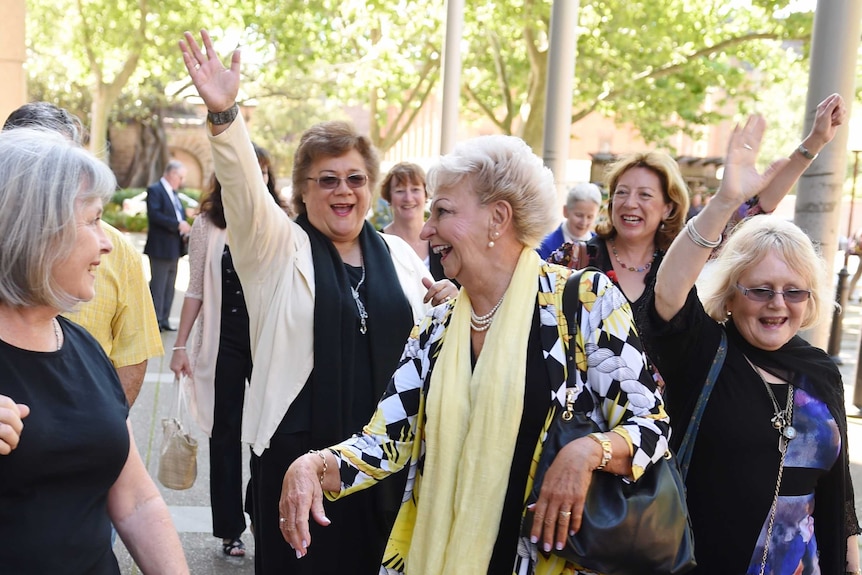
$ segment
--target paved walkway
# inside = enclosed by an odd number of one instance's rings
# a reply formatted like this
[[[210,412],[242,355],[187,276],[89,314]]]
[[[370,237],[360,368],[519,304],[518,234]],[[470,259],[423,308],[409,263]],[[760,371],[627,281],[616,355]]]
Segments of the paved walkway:
[[[254,548],[252,535],[247,531],[243,538],[248,550],[245,558],[228,558],[222,554],[220,540],[213,537],[209,503],[209,458],[207,438],[194,427],[191,434],[199,441],[197,482],[188,491],[173,491],[158,485],[170,509],[177,528],[193,575],[250,575],[254,573],[253,562]],[[131,411],[132,424],[138,447],[151,475],[156,477],[158,453],[161,436],[160,419],[168,416],[175,391],[172,373],[168,367],[175,336],[174,332],[163,332],[162,337],[166,352],[165,357],[152,359],[149,363],[146,377],[141,393]],[[852,403],[862,320],[862,303],[854,301],[848,304],[843,321],[843,332],[840,355],[848,414],[859,415],[860,411]],[[862,511],[862,417],[850,417],[848,425],[852,473],[856,487],[856,509]],[[122,574],[140,574],[122,543],[118,539],[115,549],[119,558]],[[171,321],[174,326],[178,325],[183,292],[177,289]],[[188,275],[187,259],[182,258],[176,286],[186,287]],[[144,237],[134,234],[132,239],[141,250]],[[836,270],[840,269],[842,260],[836,257]],[[248,467],[246,463],[246,481]]]

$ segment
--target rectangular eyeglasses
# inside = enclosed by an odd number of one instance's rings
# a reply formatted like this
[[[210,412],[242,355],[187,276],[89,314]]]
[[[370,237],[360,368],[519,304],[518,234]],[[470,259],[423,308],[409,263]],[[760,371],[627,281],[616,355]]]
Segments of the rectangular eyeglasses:
[[[359,173],[355,174],[352,174],[342,178],[332,175],[323,176],[316,178],[308,177],[307,180],[315,181],[319,187],[325,190],[335,190],[339,185],[341,181],[345,181],[348,187],[352,189],[357,189],[362,187],[367,183],[368,177],[364,174]]]
[[[785,301],[789,303],[800,303],[808,300],[811,294],[811,290],[799,289],[790,289],[783,292],[777,291],[767,288],[760,287],[754,288],[748,288],[736,283],[737,290],[738,288],[744,296],[753,301],[760,302],[766,302],[770,301],[777,295],[782,295]]]

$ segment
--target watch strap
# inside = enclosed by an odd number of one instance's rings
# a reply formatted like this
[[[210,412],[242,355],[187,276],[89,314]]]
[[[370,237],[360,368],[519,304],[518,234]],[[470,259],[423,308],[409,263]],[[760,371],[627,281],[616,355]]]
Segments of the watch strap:
[[[804,157],[809,160],[813,160],[817,158],[819,154],[813,154],[803,145],[805,144],[800,144],[796,150]]]
[[[234,121],[238,114],[238,106],[235,102],[232,107],[225,111],[217,112],[208,111],[207,118],[210,123],[214,125],[221,125],[228,124]]]

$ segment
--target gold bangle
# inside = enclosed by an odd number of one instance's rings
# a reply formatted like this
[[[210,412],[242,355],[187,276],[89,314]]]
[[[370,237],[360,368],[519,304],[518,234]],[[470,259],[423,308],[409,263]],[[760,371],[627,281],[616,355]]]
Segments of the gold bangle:
[[[599,444],[602,449],[602,461],[594,470],[603,470],[607,464],[611,461],[613,454],[612,444],[609,437],[605,433],[599,432],[588,434],[588,436]]]
[[[323,451],[317,450],[308,450],[310,451],[307,453],[319,455],[321,457],[323,464],[322,470],[319,475],[319,482],[322,487],[324,479],[328,468],[327,461],[325,455]]]

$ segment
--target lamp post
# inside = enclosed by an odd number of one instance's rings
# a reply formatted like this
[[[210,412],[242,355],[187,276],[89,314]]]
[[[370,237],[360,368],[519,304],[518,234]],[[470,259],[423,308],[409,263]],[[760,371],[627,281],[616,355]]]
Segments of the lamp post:
[[[843,311],[847,304],[849,295],[847,291],[847,279],[849,275],[848,266],[850,253],[849,242],[853,232],[853,218],[854,214],[859,154],[861,150],[853,149],[854,161],[850,209],[848,217],[846,240],[842,267],[839,271],[836,289],[835,303],[827,352],[831,358],[836,364],[840,365],[844,362],[840,358],[840,350],[843,331]]]

